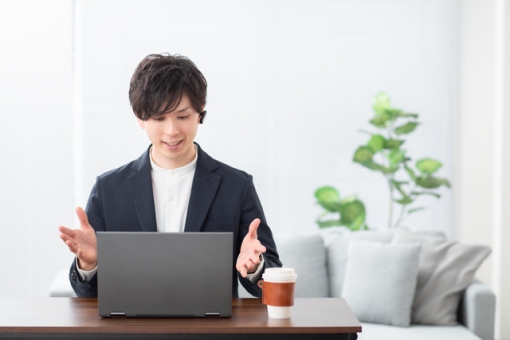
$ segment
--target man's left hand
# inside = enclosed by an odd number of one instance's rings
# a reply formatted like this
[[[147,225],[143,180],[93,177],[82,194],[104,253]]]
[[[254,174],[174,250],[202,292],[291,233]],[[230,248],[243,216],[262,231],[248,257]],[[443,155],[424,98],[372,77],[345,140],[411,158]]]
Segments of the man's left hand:
[[[260,262],[260,254],[266,252],[266,248],[262,245],[258,239],[257,234],[257,230],[259,226],[261,221],[257,218],[249,225],[249,230],[242,243],[239,256],[237,260],[236,268],[243,278],[247,277],[248,273],[252,273],[255,272]]]

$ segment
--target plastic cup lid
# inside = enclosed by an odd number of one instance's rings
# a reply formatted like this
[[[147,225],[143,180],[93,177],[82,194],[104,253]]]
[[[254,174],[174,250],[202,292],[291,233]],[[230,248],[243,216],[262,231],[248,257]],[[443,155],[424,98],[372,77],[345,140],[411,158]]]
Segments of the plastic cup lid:
[[[266,268],[262,276],[263,279],[284,280],[296,279],[298,277],[297,276],[294,269],[292,268]]]

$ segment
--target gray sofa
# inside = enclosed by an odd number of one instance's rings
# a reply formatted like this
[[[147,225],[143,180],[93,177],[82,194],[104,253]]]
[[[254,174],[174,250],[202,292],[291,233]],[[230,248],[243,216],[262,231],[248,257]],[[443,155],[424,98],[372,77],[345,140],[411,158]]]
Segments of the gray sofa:
[[[349,232],[341,228],[334,228],[315,234],[274,234],[275,239],[281,259],[285,267],[291,267],[295,269],[298,275],[295,293],[296,297],[341,297],[341,290],[347,258],[347,240],[366,240],[390,243],[393,235],[393,230],[381,230],[357,232]],[[495,303],[495,296],[489,287],[480,282],[474,281],[462,295],[458,311],[459,325],[449,326],[412,325],[408,327],[399,327],[362,322],[362,331],[359,335],[359,339],[364,340],[376,339],[380,340],[391,339],[447,339],[472,340],[477,339],[490,340],[494,339]],[[68,281],[68,269],[59,272],[53,282],[50,289],[50,296],[75,296]],[[240,297],[251,297],[241,286],[240,291]],[[344,242],[338,242],[340,234]]]

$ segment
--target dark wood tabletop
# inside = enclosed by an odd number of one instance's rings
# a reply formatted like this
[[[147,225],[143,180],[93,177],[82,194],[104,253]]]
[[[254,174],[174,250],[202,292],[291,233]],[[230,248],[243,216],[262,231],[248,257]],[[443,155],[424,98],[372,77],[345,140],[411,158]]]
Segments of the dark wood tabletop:
[[[266,306],[262,304],[260,299],[232,299],[232,317],[225,318],[102,318],[98,316],[97,299],[75,298],[0,298],[0,336],[21,334],[26,338],[33,336],[67,334],[137,335],[206,334],[240,335],[271,334],[310,334],[323,335],[344,334],[346,339],[356,339],[356,332],[361,332],[361,325],[343,298],[296,298],[291,319],[268,319]]]

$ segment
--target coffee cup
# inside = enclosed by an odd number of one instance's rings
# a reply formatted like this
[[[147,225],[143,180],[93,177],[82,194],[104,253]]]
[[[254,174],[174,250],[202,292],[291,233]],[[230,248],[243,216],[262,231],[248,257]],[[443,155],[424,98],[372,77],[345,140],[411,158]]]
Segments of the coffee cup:
[[[268,313],[269,318],[282,319],[291,317],[291,310],[294,303],[294,292],[297,276],[293,268],[267,268],[263,274],[262,279],[258,282],[258,286],[262,289],[262,303],[267,305]]]

